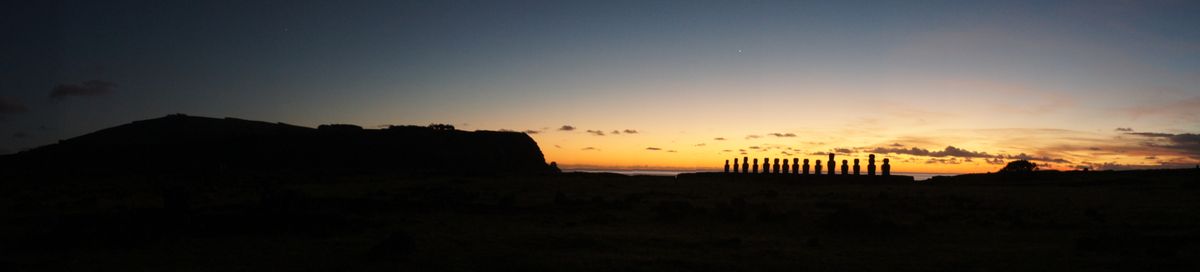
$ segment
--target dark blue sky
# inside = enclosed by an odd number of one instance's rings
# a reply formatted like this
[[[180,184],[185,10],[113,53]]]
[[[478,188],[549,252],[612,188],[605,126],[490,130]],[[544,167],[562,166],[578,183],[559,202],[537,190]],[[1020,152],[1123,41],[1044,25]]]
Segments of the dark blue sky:
[[[862,143],[923,131],[1004,127],[1049,128],[1094,131],[1128,126],[1174,133],[1196,132],[1200,123],[1191,104],[1200,104],[1200,3],[1187,1],[797,1],[45,1],[20,1],[3,5],[3,65],[0,69],[0,151],[11,152],[123,123],[175,113],[289,122],[308,126],[338,122],[365,125],[443,122],[469,129],[537,129],[571,123],[666,132],[796,130],[896,117],[909,124],[890,135],[863,135]],[[830,115],[801,123],[787,123],[786,116]],[[541,135],[539,142],[572,140]],[[681,137],[660,135],[659,141],[674,141]]]

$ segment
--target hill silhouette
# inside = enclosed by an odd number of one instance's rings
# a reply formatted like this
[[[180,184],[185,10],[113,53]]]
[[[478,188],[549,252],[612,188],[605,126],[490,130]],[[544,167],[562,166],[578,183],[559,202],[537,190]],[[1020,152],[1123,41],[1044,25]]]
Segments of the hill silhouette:
[[[382,129],[364,129],[355,125],[323,125],[317,128],[230,118],[223,119],[176,114],[154,119],[144,120],[101,130],[57,143],[2,157],[0,161],[12,171],[41,174],[52,173],[91,174],[167,173],[178,174],[221,172],[286,172],[290,173],[333,172],[420,174],[542,174],[551,171],[536,143],[526,134],[514,132],[479,131],[470,132],[450,129],[416,126],[393,126]]]

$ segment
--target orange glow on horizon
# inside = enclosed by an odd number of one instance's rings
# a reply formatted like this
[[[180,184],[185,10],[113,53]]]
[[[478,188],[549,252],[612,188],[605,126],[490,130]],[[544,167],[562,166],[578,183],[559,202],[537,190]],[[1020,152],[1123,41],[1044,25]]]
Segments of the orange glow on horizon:
[[[539,144],[548,162],[555,161],[564,169],[595,170],[663,170],[686,171],[722,171],[725,161],[747,157],[751,159],[809,159],[811,164],[820,159],[825,166],[829,152],[835,152],[838,165],[844,160],[851,164],[857,158],[865,172],[868,154],[876,154],[876,165],[882,165],[882,159],[889,158],[894,172],[935,173],[978,173],[995,172],[1011,161],[1027,159],[1039,164],[1043,169],[1074,170],[1084,167],[1096,169],[1103,163],[1151,168],[1173,167],[1162,162],[1177,162],[1175,168],[1196,162],[1185,154],[1169,154],[1169,150],[1149,147],[1139,138],[1110,133],[1096,133],[1060,130],[1024,129],[979,129],[975,130],[945,130],[927,134],[939,137],[876,136],[869,133],[842,132],[843,137],[834,137],[824,133],[807,131],[748,134],[721,133],[697,135],[701,133],[663,133],[644,131],[634,134],[594,133],[575,131],[544,131],[531,135]]]

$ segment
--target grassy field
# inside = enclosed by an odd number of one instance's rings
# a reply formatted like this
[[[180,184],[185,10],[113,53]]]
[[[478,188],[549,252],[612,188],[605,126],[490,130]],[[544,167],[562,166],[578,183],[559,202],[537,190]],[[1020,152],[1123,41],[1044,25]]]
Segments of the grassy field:
[[[80,270],[229,271],[431,270],[436,271],[523,270],[608,271],[739,271],[743,270],[930,271],[1080,270],[1095,271],[1166,270],[1197,271],[1200,259],[1200,171],[1187,170],[962,176],[896,184],[809,183],[785,179],[743,179],[718,176],[680,178],[576,173],[535,177],[454,177],[222,175],[201,178],[155,177],[59,178],[5,177],[0,193],[0,271]]]

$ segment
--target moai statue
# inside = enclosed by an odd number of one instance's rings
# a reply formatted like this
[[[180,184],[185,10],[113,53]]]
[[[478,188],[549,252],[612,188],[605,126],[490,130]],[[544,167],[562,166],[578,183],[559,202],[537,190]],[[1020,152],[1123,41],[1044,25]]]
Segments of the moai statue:
[[[792,173],[795,174],[800,174],[799,169],[800,165],[799,164],[798,158],[793,158],[792,165]]]
[[[847,175],[848,173],[849,168],[848,161],[846,160],[842,160],[841,169],[841,174],[843,175]]]
[[[828,166],[828,175],[832,175],[836,174],[836,160],[834,159],[835,155],[834,153],[829,153],[829,159],[827,160]]]
[[[771,159],[767,158],[763,158],[763,162],[762,173],[765,174],[769,174],[771,171],[771,166],[769,160]]]
[[[752,173],[758,173],[758,160],[756,157],[753,161],[752,169]]]
[[[890,176],[890,172],[891,168],[889,163],[889,159],[885,158],[884,157],[882,167],[881,165],[882,176]]]
[[[780,173],[781,168],[780,163],[778,158],[776,158],[775,160],[774,158],[773,169],[772,173],[776,173],[776,174]]]
[[[875,154],[871,154],[868,159],[868,163],[867,170],[869,176],[874,176],[876,167],[874,163]]]
[[[810,166],[809,161],[808,159],[804,159],[803,164],[803,174],[806,175],[810,173]]]
[[[749,173],[749,161],[748,157],[743,157],[742,162],[742,173]]]
[[[853,175],[860,175],[860,166],[859,159],[856,158],[855,160],[854,158]]]
[[[817,175],[821,175],[822,171],[821,160],[815,160],[814,174]]]
[[[738,173],[739,167],[739,159],[737,158],[734,159],[733,167],[733,171],[734,173]]]
[[[789,172],[789,166],[787,158],[783,159],[782,171],[780,172],[783,174],[788,174]]]
[[[724,169],[724,173],[730,173],[730,166],[728,158],[726,161],[725,159]]]

